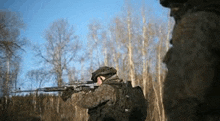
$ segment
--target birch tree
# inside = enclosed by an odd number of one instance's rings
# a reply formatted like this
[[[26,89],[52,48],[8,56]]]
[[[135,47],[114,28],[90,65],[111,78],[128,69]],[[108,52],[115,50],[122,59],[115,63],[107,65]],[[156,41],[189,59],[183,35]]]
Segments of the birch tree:
[[[102,43],[102,50],[104,58],[104,64],[105,66],[109,66],[110,64],[108,53],[109,47],[108,48],[109,42],[108,44],[108,39],[106,31],[104,31],[101,33]]]
[[[56,82],[59,87],[62,86],[63,82],[64,82],[63,77],[64,71],[72,70],[71,69],[71,63],[75,63],[73,62],[76,61],[76,57],[79,51],[81,46],[79,42],[78,37],[74,32],[73,27],[69,25],[68,21],[63,19],[59,19],[57,20],[56,20],[50,25],[48,29],[46,29],[43,35],[44,39],[45,37],[45,42],[43,46],[44,48],[35,48],[37,55],[42,61],[44,65],[48,67],[48,70],[49,74],[55,76],[55,78]]]
[[[102,62],[101,61],[101,55],[102,53],[100,51],[101,48],[100,47],[101,42],[100,37],[101,26],[100,22],[97,21],[99,20],[95,20],[91,22],[88,26],[89,30],[88,37],[89,40],[87,44],[88,44],[88,48],[90,60],[90,71],[91,73],[94,69],[94,65],[99,66],[100,66]],[[98,63],[95,63],[96,62]]]
[[[17,77],[20,67],[21,57],[20,53],[24,51],[23,48],[26,42],[25,40],[19,37],[20,35],[20,31],[25,27],[23,22],[17,14],[13,12],[7,11],[0,11],[0,63],[1,61],[0,68],[0,74],[3,88],[3,95],[6,96],[9,94],[9,90],[10,90],[13,84],[16,84]]]
[[[43,86],[43,85],[48,78],[49,81],[49,76],[48,72],[41,68],[41,69],[32,70],[27,73],[26,75],[28,79],[32,82],[38,82],[39,86],[38,84],[38,88],[42,88],[40,87]]]
[[[127,32],[127,36],[128,40],[127,41],[128,57],[129,75],[130,75],[129,79],[131,80],[132,86],[135,86],[135,71],[133,59],[133,50],[132,41],[133,37],[132,30],[132,23],[131,12],[131,8],[130,4],[128,0],[124,1],[126,2],[126,12],[127,16],[126,16]]]
[[[122,53],[123,48],[124,44],[123,40],[126,35],[125,36],[124,26],[122,21],[119,17],[115,17],[112,22],[112,23],[109,28],[110,38],[109,38],[110,43],[109,44],[111,49],[110,50],[112,51],[110,51],[113,65],[116,69],[118,71],[118,75],[122,77],[126,75],[124,71],[120,71],[123,69],[121,69],[122,67],[121,63],[124,58],[122,55],[125,53]]]
[[[143,84],[144,89],[143,90],[145,96],[146,96],[147,90],[147,89],[149,86],[150,85],[146,82],[148,81],[147,79],[148,75],[147,71],[148,65],[148,63],[146,59],[147,55],[146,48],[148,45],[147,30],[146,20],[145,13],[145,7],[143,4],[142,9],[142,14],[143,28],[142,33],[143,31],[142,36],[142,51],[141,49],[142,53],[142,58],[143,68],[142,72]]]
[[[162,24],[161,26],[160,24],[157,35],[159,40],[158,42],[157,49],[157,64],[156,68],[157,66],[156,72],[157,70],[157,81],[158,89],[157,89],[159,100],[158,102],[160,106],[160,110],[159,111],[161,115],[160,114],[160,119],[161,121],[165,121],[166,120],[165,118],[165,114],[163,102],[163,85],[165,74],[166,73],[163,73],[165,69],[165,68],[162,64],[162,60],[167,50],[167,40],[166,36],[167,37],[166,33],[169,33],[169,29],[163,26],[166,24]]]

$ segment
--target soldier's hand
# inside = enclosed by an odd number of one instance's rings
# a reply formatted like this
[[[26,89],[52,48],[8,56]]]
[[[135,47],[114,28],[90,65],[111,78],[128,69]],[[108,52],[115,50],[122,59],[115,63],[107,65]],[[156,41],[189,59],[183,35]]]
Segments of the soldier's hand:
[[[61,98],[64,100],[62,101],[67,101],[70,97],[71,99],[71,96],[74,92],[71,90],[66,90],[62,93]]]

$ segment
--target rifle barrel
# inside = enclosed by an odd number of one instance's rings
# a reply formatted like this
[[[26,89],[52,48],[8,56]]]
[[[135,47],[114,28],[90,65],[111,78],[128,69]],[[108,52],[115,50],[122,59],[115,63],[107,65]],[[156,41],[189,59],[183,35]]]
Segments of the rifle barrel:
[[[72,84],[63,86],[61,87],[50,87],[38,88],[34,90],[18,90],[12,91],[12,93],[16,93],[27,92],[36,92],[40,91],[47,92],[64,91],[68,89],[68,90],[70,89],[76,91],[80,91],[84,88],[88,88],[95,89],[97,87],[96,83],[95,83],[91,81],[86,81],[88,82],[76,82]]]
[[[16,93],[27,92],[38,92],[39,91],[48,92],[59,91],[63,91],[67,89],[64,87],[46,87],[44,88],[39,88],[35,90],[18,90],[12,91],[12,93]]]

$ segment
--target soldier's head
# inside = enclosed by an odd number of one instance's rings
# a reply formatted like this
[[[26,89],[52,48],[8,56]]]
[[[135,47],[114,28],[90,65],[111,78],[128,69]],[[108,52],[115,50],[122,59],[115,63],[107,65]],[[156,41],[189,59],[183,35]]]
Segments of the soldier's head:
[[[117,73],[117,70],[115,68],[111,67],[110,67],[105,66],[101,67],[92,73],[91,81],[92,79],[95,83],[96,81],[99,86],[100,84],[101,86],[102,82],[111,77]]]

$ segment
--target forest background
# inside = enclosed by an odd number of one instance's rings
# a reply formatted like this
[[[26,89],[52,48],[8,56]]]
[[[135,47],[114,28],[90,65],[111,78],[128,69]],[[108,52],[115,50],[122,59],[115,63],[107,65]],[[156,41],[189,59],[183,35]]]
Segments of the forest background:
[[[88,116],[85,109],[82,109],[69,103],[64,104],[60,98],[55,95],[49,94],[15,94],[9,93],[13,90],[19,89],[34,89],[47,86],[61,86],[67,83],[70,84],[75,81],[90,81],[91,73],[101,66],[114,66],[118,71],[118,76],[125,80],[131,80],[133,86],[141,86],[148,101],[148,116],[146,120],[165,121],[164,111],[162,101],[162,96],[163,81],[167,70],[165,66],[162,62],[164,56],[170,46],[169,42],[171,30],[174,24],[173,20],[169,18],[169,11],[163,8],[159,5],[159,1],[144,0],[140,1],[126,0],[117,0],[110,2],[103,2],[96,0],[93,3],[85,0],[78,2],[43,1],[30,3],[24,0],[19,2],[8,1],[4,1],[0,16],[0,94],[3,98],[1,108],[1,114],[8,118],[10,117],[27,118],[39,117],[44,120],[61,119],[76,120],[85,120]],[[73,8],[78,4],[80,11],[71,12],[69,8]],[[28,18],[23,19],[21,14]],[[22,112],[20,115],[15,112]],[[52,9],[53,13],[48,13]]]

